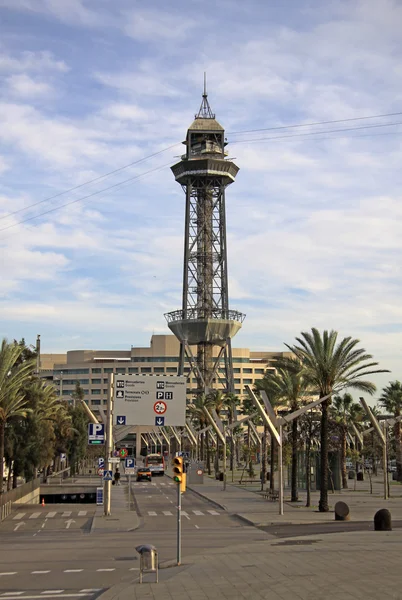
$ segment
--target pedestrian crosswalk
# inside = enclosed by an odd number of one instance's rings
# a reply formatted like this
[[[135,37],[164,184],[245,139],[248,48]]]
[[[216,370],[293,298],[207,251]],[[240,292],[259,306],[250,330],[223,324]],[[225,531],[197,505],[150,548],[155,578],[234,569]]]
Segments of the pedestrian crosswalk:
[[[85,517],[89,514],[87,510],[82,510],[78,511],[53,511],[27,512],[19,512],[11,518],[16,521],[20,521],[23,519],[39,519],[37,518],[46,519],[63,518],[72,516],[75,517]],[[90,514],[94,514],[91,511]]]
[[[195,516],[218,516],[222,513],[214,510],[206,510],[202,511],[200,510],[196,510],[186,511],[182,510],[181,512],[182,516],[187,517],[194,515]],[[174,516],[174,513],[171,511],[160,511],[159,513],[156,511],[147,511],[148,516],[152,517],[163,516],[168,516],[166,517]]]

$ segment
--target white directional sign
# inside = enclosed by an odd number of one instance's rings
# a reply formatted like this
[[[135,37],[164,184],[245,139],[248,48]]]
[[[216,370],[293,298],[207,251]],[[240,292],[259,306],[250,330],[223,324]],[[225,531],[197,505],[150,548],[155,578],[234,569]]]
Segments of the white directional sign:
[[[116,374],[115,379],[114,402],[114,425],[118,424],[150,426],[185,426],[186,393],[186,377],[180,376],[169,377],[163,376],[122,375]]]

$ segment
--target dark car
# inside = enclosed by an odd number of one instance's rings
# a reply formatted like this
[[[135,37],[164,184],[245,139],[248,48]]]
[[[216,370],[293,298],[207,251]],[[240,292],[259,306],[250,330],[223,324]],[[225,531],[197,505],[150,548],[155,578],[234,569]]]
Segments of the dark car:
[[[136,477],[137,482],[143,480],[150,481],[152,480],[152,476],[151,472],[149,468],[139,468],[137,471],[137,479]]]

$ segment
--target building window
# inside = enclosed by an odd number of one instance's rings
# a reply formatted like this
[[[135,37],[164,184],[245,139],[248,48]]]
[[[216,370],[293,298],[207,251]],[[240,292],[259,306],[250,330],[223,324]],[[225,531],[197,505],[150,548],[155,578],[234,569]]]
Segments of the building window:
[[[103,402],[104,405],[108,404],[107,403],[107,399],[104,399]]]
[[[154,373],[164,373],[164,368],[162,367],[154,367]]]
[[[239,368],[234,368],[233,371],[235,373],[240,373],[241,371],[241,369]]]
[[[235,378],[234,381],[235,384],[240,384],[241,382],[241,380],[237,378]]]
[[[89,369],[62,369],[60,370],[56,370],[54,371],[54,375],[58,376],[69,375],[78,375],[89,374]]]
[[[108,378],[104,378],[103,381],[104,384],[108,384],[109,382]]]
[[[167,367],[166,370],[167,373],[177,373],[177,368],[175,367]]]
[[[153,362],[151,363],[161,362],[165,363],[166,362],[179,362],[179,357],[131,357],[131,361],[134,362]]]
[[[118,374],[125,374],[126,372],[126,368],[122,367],[117,367],[116,372]]]
[[[243,368],[243,373],[253,374],[252,373],[252,369],[250,368]]]
[[[241,390],[237,388],[235,388],[235,394],[240,394],[241,392]]]
[[[245,378],[247,379],[243,379],[243,383],[244,385],[249,384],[249,385],[253,383],[253,380],[251,379]]]
[[[262,374],[262,376],[265,372],[264,369],[255,369],[255,374]]]
[[[94,395],[99,395],[101,394],[101,390],[99,389],[91,389],[91,394]]]
[[[98,374],[102,372],[102,369],[100,368],[92,368],[91,370],[94,375],[95,373]]]
[[[99,399],[94,399],[96,400],[92,400],[91,403],[93,405],[101,405],[101,400]]]
[[[141,369],[141,373],[151,373],[152,371],[151,367],[142,367]]]
[[[74,392],[71,390],[67,390],[63,389],[62,391],[62,395],[65,396],[69,396]]]
[[[104,373],[112,373],[114,372],[113,368],[104,368]]]
[[[101,378],[97,378],[95,379],[91,379],[91,384],[101,384],[102,381]]]
[[[129,374],[139,373],[138,372],[138,367],[130,367],[128,370]]]
[[[106,395],[108,394],[108,389],[103,389],[103,394]]]

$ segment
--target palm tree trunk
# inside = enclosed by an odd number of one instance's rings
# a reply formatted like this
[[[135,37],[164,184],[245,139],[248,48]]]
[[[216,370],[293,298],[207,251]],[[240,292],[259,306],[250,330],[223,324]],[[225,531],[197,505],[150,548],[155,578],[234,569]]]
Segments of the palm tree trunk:
[[[395,447],[396,451],[396,457],[397,479],[398,481],[402,481],[402,459],[401,436],[401,423],[397,422],[394,426]],[[400,416],[397,413],[396,416]]]
[[[373,475],[377,477],[377,459],[376,446],[375,433],[373,432],[369,435],[371,435],[372,456],[373,468]]]
[[[348,484],[346,466],[346,448],[347,444],[346,433],[346,426],[342,424],[341,433],[341,462],[342,484],[342,489],[348,489]]]
[[[267,444],[268,430],[267,426],[264,425],[264,431],[262,441],[262,446],[261,469],[261,491],[264,491],[265,487],[266,480],[267,466]]]
[[[274,491],[275,487],[274,482],[275,462],[275,451],[276,443],[272,435],[271,437],[271,454],[270,458],[271,462],[270,469],[270,491]]]
[[[294,502],[298,501],[297,476],[297,452],[298,448],[297,427],[297,419],[294,419],[292,423],[292,454],[291,477],[291,501]]]
[[[4,467],[4,454],[5,432],[5,422],[1,420],[0,425],[0,494],[4,493],[3,492],[3,487]]]
[[[328,460],[328,422],[329,400],[325,400],[322,404],[321,433],[321,445],[320,484],[320,489],[319,512],[329,512],[328,499],[328,469],[329,465]]]
[[[12,476],[12,459],[10,459],[7,464],[8,471],[7,484],[7,490],[8,492],[11,488]],[[13,473],[13,477],[14,479],[14,475]]]
[[[306,507],[311,507],[311,429],[310,433],[307,437],[306,442],[306,460],[305,464],[306,472]]]
[[[219,473],[219,462],[220,444],[220,440],[218,436],[217,437],[216,446],[216,450],[214,462],[214,466],[215,476],[217,477]]]
[[[208,475],[211,475],[211,470],[210,451],[210,444],[209,433],[207,430],[206,435],[206,455],[207,469]]]

